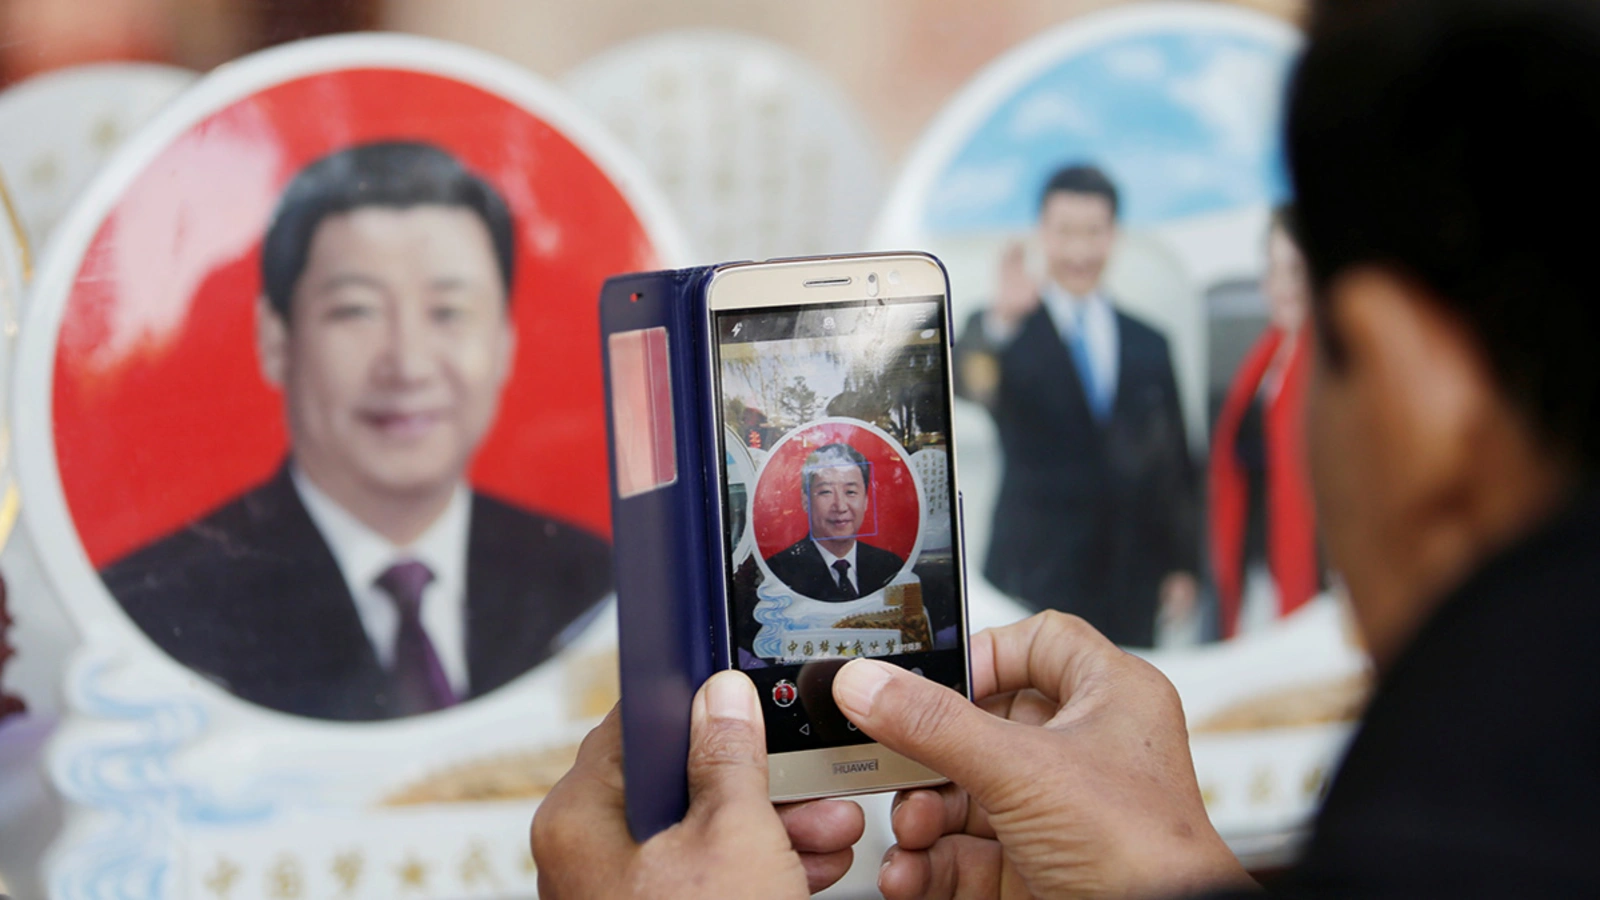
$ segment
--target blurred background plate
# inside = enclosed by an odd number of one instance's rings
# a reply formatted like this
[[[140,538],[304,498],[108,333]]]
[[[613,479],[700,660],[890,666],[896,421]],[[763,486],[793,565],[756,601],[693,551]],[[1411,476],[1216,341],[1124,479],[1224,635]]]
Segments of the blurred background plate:
[[[720,30],[681,30],[654,35],[617,46],[571,70],[560,83],[645,164],[667,196],[703,262],[854,251],[864,239],[883,189],[883,163],[872,135],[853,103],[816,67],[776,43]]]
[[[29,243],[41,256],[49,236],[77,196],[121,143],[199,76],[188,69],[152,63],[105,63],[76,66],[38,75],[0,92],[0,164]]]

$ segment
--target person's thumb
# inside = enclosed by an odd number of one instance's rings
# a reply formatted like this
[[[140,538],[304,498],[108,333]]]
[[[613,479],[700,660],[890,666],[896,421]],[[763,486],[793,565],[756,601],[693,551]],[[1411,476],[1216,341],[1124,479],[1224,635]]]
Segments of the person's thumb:
[[[691,817],[707,817],[725,808],[753,804],[770,811],[765,735],[757,693],[749,678],[740,672],[728,670],[715,673],[701,688],[693,701],[688,771]]]
[[[963,788],[981,803],[1012,780],[1011,765],[1022,760],[1017,754],[995,752],[1025,737],[1016,725],[983,711],[957,692],[901,668],[875,660],[863,659],[849,662],[835,676],[833,691],[837,705],[862,731],[886,747],[938,772]]]

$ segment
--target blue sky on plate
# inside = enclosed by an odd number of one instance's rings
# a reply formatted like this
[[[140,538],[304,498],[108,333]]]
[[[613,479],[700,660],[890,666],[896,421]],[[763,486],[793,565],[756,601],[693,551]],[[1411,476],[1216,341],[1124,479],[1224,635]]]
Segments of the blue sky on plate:
[[[1118,37],[1070,56],[1033,78],[990,113],[936,181],[925,211],[926,226],[934,233],[1019,229],[1034,222],[1039,190],[1054,169],[1071,162],[1092,161],[1105,169],[1121,188],[1125,223],[1145,226],[1192,216],[1281,202],[1289,192],[1279,139],[1282,93],[1293,54],[1265,40],[1231,31],[1155,28],[1146,34]]]

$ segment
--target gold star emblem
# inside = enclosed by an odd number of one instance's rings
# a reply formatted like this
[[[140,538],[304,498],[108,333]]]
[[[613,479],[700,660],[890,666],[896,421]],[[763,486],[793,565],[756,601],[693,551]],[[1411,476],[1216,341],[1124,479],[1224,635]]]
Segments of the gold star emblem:
[[[91,143],[102,153],[108,152],[121,142],[123,135],[122,128],[115,119],[108,116],[98,121],[94,126],[91,133]]]
[[[1201,794],[1203,803],[1207,809],[1213,808],[1219,801],[1220,797],[1219,793],[1214,785],[1207,784],[1201,787]]]
[[[462,862],[460,873],[462,883],[467,886],[485,884],[495,888],[499,888],[499,880],[495,876],[490,865],[486,849],[482,841],[474,840]]]
[[[27,178],[34,187],[47,188],[55,184],[60,177],[60,164],[54,156],[44,156],[37,159],[29,166]]]
[[[267,893],[269,897],[291,900],[291,898],[300,898],[303,894],[303,877],[298,860],[288,855],[282,855],[267,873]]]
[[[408,854],[406,861],[397,870],[402,888],[408,890],[426,891],[428,874],[427,866],[413,854]]]
[[[211,873],[204,878],[204,885],[213,895],[224,900],[229,897],[234,886],[240,877],[241,871],[238,865],[224,857],[218,857],[217,863]]]
[[[1276,794],[1276,788],[1272,773],[1269,769],[1263,767],[1256,772],[1250,788],[1250,800],[1257,805],[1264,805],[1274,801]]]
[[[1317,766],[1308,772],[1303,783],[1304,794],[1309,797],[1317,797],[1322,794],[1326,786],[1325,772],[1321,766]]]
[[[350,895],[354,893],[360,881],[364,865],[363,855],[357,850],[341,854],[334,859],[331,868],[343,894]]]

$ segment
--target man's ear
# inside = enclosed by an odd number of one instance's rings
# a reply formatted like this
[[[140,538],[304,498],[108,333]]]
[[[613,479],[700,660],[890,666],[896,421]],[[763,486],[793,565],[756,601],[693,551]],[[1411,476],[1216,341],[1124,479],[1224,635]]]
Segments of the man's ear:
[[[1459,501],[1462,488],[1478,478],[1489,431],[1503,424],[1503,402],[1482,348],[1463,322],[1422,283],[1384,266],[1358,267],[1338,277],[1329,287],[1330,324],[1342,356],[1336,377],[1368,413],[1364,418],[1386,461],[1383,483],[1370,488],[1397,492],[1390,501],[1417,514]]]
[[[507,308],[504,314],[504,321],[496,346],[498,377],[498,384],[502,391],[514,369],[517,346],[517,335],[516,326],[511,309]]]
[[[260,296],[256,304],[255,329],[257,357],[263,379],[268,383],[280,389],[284,386],[287,362],[288,324],[265,296]]]

